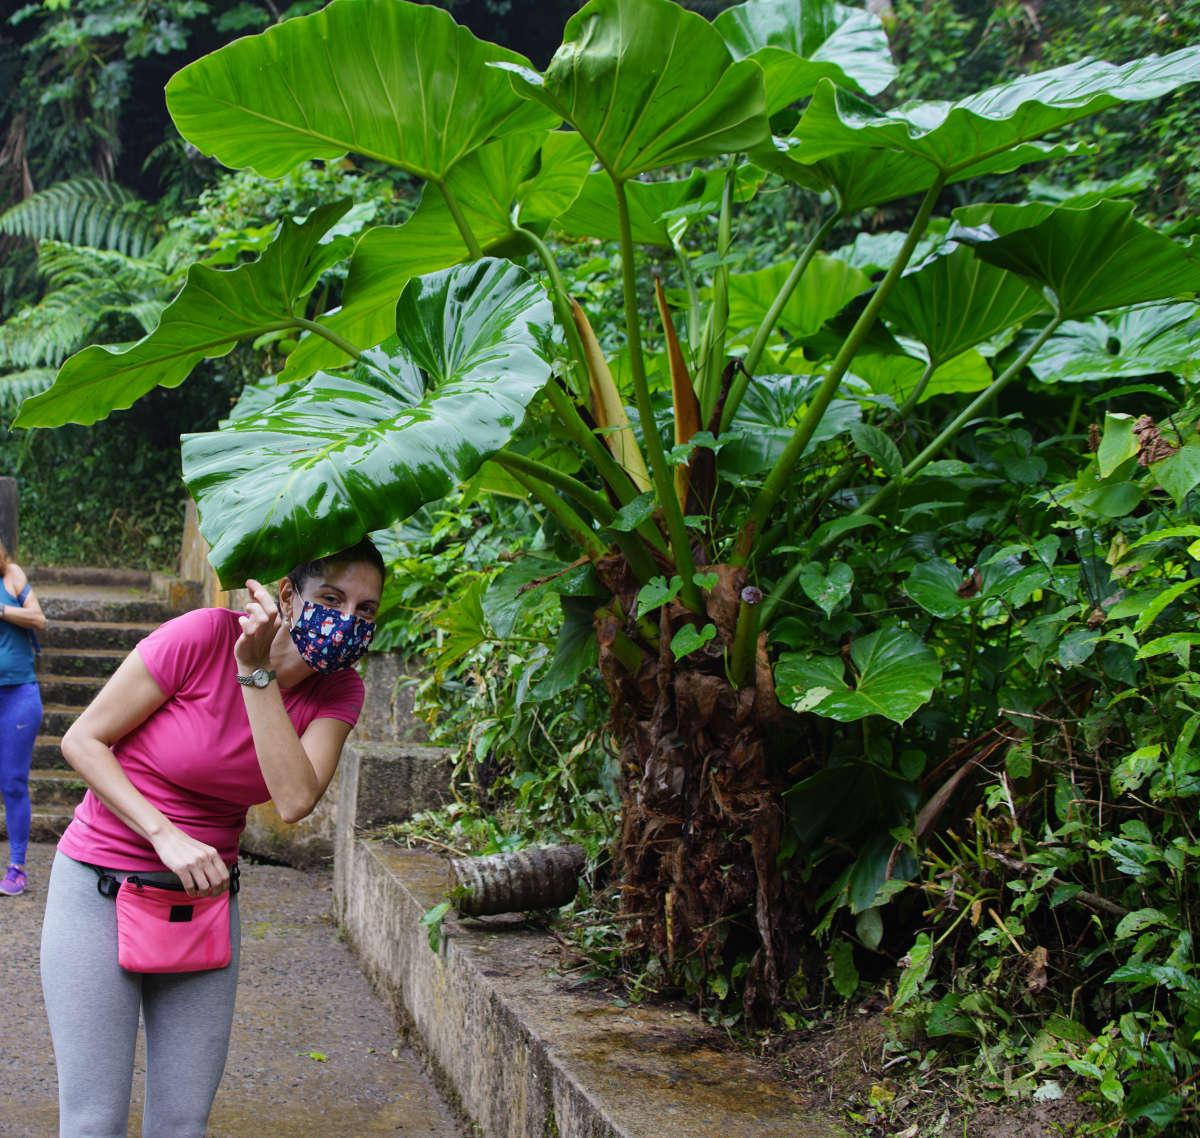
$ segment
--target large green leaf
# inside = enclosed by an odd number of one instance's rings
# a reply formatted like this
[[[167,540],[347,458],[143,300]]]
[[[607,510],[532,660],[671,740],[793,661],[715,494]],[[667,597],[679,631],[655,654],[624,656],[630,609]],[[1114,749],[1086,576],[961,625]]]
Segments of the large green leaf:
[[[866,274],[834,258],[819,253],[809,264],[783,309],[778,321],[778,327],[794,340],[813,334],[829,319],[837,314],[854,297],[869,287],[870,279]],[[782,263],[754,272],[729,274],[729,305],[728,325],[731,332],[758,326],[791,271],[790,264]]]
[[[633,240],[639,244],[669,247],[678,221],[686,215],[709,212],[715,213],[719,208],[725,180],[724,172],[695,170],[687,179],[649,182],[631,181],[625,188]],[[570,236],[582,236],[617,241],[620,235],[615,188],[610,177],[597,171],[588,177],[580,193],[555,223],[556,229]],[[746,200],[752,196],[764,175],[750,166],[739,170],[738,188],[735,192],[735,200]]]
[[[954,102],[910,103],[885,113],[826,79],[821,81],[794,134],[797,142],[790,152],[796,161],[816,162],[841,153],[873,148],[915,156],[948,175],[960,172],[1092,114],[1124,102],[1153,99],[1200,79],[1200,46],[1184,48],[1163,57],[1151,56],[1118,66],[1094,59],[1024,76]]]
[[[856,355],[850,367],[850,373],[866,381],[873,392],[892,396],[898,403],[903,402],[911,395],[923,376],[927,365],[925,361],[902,352],[887,352],[864,351]],[[918,403],[937,396],[978,391],[987,387],[994,377],[986,360],[976,350],[968,349],[937,366],[920,395]],[[913,351],[921,350],[914,344]]]
[[[231,168],[249,167],[268,177],[280,177],[305,159],[333,159],[351,151],[398,167],[427,179],[440,180],[469,153],[493,138],[555,124],[544,110],[519,98],[503,75],[486,66],[490,62],[527,63],[521,55],[478,39],[438,7],[400,0],[335,0],[320,12],[275,25],[263,34],[241,38],[177,72],[165,87],[168,107],[181,135]]]
[[[776,137],[770,145],[756,149],[751,156],[756,163],[788,180],[818,192],[836,191],[842,212],[848,214],[925,191],[932,185],[939,172],[937,165],[923,156],[867,146],[816,159],[809,157],[799,137]],[[947,174],[945,181],[947,185],[988,174],[1006,173],[1033,162],[1047,161],[1077,153],[1081,148],[1078,144],[1026,142]],[[803,118],[796,130],[803,130]]]
[[[883,307],[883,317],[899,331],[922,342],[933,362],[940,364],[1010,328],[1017,326],[1049,307],[1043,295],[1019,277],[979,260],[968,247],[956,246],[946,255],[937,255],[903,276]]]
[[[851,647],[850,657],[854,678],[853,686],[845,680],[846,667],[840,657],[806,656],[799,653],[782,653],[774,674],[781,699],[794,707],[842,722],[851,722],[876,713],[901,724],[928,700],[942,675],[935,653],[913,632],[893,625],[856,639]]]
[[[713,21],[736,59],[754,58],[764,69],[769,114],[809,96],[820,79],[827,78],[841,86],[856,87],[868,94],[877,94],[889,85],[896,75],[882,21],[875,14],[828,0],[748,0],[719,14]]]
[[[446,184],[481,247],[487,252],[513,239],[519,223],[538,225],[549,221],[572,203],[587,175],[592,156],[576,133],[558,131],[520,134],[495,141],[468,155],[447,177]],[[359,348],[378,344],[394,331],[394,306],[408,279],[451,266],[470,257],[467,245],[440,189],[427,183],[416,211],[402,226],[380,226],[364,234],[354,251],[340,309],[319,322]],[[308,335],[288,358],[284,379],[303,379],[317,370],[341,366],[348,356],[320,335]]]
[[[192,265],[183,288],[162,314],[159,324],[151,333],[131,346],[90,346],[65,362],[52,388],[24,403],[15,424],[29,427],[58,426],[68,422],[91,424],[116,409],[126,408],[156,386],[177,387],[202,359],[226,355],[241,340],[290,327],[299,328],[298,318],[303,318],[303,302],[325,269],[348,254],[352,241],[345,236],[323,245],[320,240],[346,211],[348,201],[317,208],[301,226],[284,218],[277,237],[258,260],[228,271]]]
[[[249,574],[271,579],[300,561],[340,548],[444,495],[506,443],[523,418],[526,406],[549,377],[549,366],[537,349],[553,313],[543,290],[523,270],[492,258],[411,280],[397,304],[397,337],[371,353],[346,378],[320,373],[270,407],[231,419],[217,432],[186,436],[183,445],[184,477],[199,505],[202,532],[212,547],[211,559],[224,584],[237,585]]]
[[[1056,208],[1039,223],[994,238],[986,232],[961,235],[975,242],[976,255],[989,263],[1018,274],[1054,293],[1063,316],[1076,319],[1103,311],[1159,300],[1170,299],[1200,292],[1200,256],[1133,218],[1130,202],[1100,201],[1089,208]]]
[[[719,33],[701,17],[667,0],[592,0],[566,23],[563,42],[543,75],[521,65],[498,63],[494,67],[509,71],[515,89],[545,106],[577,129],[611,175],[622,182],[644,172],[687,161],[747,150],[769,139],[762,70],[749,59],[735,63]]]
[[[1042,382],[1078,382],[1097,379],[1140,376],[1163,372],[1179,372],[1183,365],[1195,358],[1200,337],[1200,317],[1194,302],[1137,307],[1105,318],[1096,317],[1086,322],[1067,321],[1046,343],[1029,366]]]

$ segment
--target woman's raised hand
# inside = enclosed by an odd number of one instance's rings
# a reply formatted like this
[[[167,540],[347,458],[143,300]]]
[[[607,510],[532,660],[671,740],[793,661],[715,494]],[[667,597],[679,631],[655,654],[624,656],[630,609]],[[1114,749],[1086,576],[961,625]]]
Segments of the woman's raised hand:
[[[267,589],[258,581],[250,579],[245,583],[249,596],[245,608],[245,614],[238,619],[242,631],[234,647],[235,658],[240,668],[247,670],[269,666],[271,644],[281,624],[281,617],[273,598]]]

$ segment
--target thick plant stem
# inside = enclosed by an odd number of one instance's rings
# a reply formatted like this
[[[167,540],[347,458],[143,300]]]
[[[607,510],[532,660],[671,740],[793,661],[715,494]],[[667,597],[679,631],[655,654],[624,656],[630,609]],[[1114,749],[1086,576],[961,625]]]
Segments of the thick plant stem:
[[[360,349],[345,339],[319,323],[302,317],[294,317],[291,321],[281,324],[280,328],[298,327],[323,338],[353,359],[360,359],[362,354]]]
[[[752,376],[758,366],[770,336],[775,327],[784,308],[814,257],[819,252],[830,232],[840,219],[840,212],[834,212],[821,226],[802,252],[757,329],[753,340],[743,361],[743,370],[739,372],[733,383],[722,412],[720,432],[724,433],[730,426]]]
[[[551,282],[552,299],[566,338],[573,365],[574,387],[577,399],[585,399],[588,391],[588,370],[583,346],[571,310],[571,299],[553,253],[541,238],[530,230],[523,228],[522,233],[535,248]]]
[[[614,520],[615,512],[606,498],[571,476],[548,465],[516,453],[502,451],[493,456],[492,460],[515,476],[522,475],[527,480],[554,487],[573,498],[594,515],[601,525],[607,525]],[[625,556],[634,572],[643,584],[659,572],[653,560],[634,534],[613,532],[614,541]]]
[[[558,521],[590,560],[598,561],[609,553],[608,547],[567,504],[557,497],[547,485],[516,470],[509,468],[509,474]]]
[[[938,364],[931,359],[927,364],[913,390],[905,400],[898,408],[894,416],[897,421],[903,421],[915,408],[928,385]]]
[[[471,259],[476,261],[484,256],[484,252],[472,230],[455,196],[445,181],[434,181],[441,194],[460,234],[464,241]]]
[[[858,318],[811,403],[807,414],[765,480],[738,535],[729,563],[738,566],[747,565],[768,516],[787,486],[793,470],[807,447],[854,357],[876,319],[880,310],[898,281],[925,229],[943,185],[943,180],[940,176],[927,192],[899,254]]]
[[[695,567],[681,508],[675,494],[673,476],[666,460],[654,413],[644,366],[637,305],[633,238],[624,182],[613,178],[618,209],[626,331],[630,355],[630,367],[639,418],[643,429],[643,442],[649,461],[658,501],[666,523],[676,567],[682,581],[681,599],[692,612],[703,613],[703,601],[694,582]]]
[[[568,434],[594,463],[600,475],[616,496],[622,505],[626,505],[638,495],[628,475],[603,444],[590,430],[570,398],[555,382],[551,381],[545,388],[547,399]],[[665,554],[668,548],[658,529],[648,521],[638,528],[637,532],[654,548]]]
[[[757,587],[751,586],[742,590],[734,639],[729,658],[728,677],[732,685],[737,688],[743,687],[751,673],[759,633],[762,593]]]

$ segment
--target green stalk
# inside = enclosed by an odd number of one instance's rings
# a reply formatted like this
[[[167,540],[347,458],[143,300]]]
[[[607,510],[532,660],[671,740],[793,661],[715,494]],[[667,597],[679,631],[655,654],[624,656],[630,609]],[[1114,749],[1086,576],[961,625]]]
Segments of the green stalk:
[[[585,400],[589,390],[588,369],[581,339],[572,313],[569,294],[553,253],[539,236],[527,229],[521,229],[522,233],[535,248],[551,282],[552,299],[565,333],[569,350],[573,361],[574,387],[577,399]]]
[[[694,581],[695,567],[681,508],[674,491],[673,475],[668,465],[655,419],[644,365],[637,307],[633,238],[624,182],[615,178],[613,182],[618,209],[626,331],[630,354],[630,367],[639,417],[643,430],[643,443],[648,457],[660,508],[665,519],[677,570],[682,580],[681,598],[690,610],[697,613],[703,613],[703,602]]]
[[[615,512],[606,498],[573,477],[548,465],[513,452],[502,451],[492,456],[492,460],[510,472],[557,488],[573,498],[594,515],[601,525],[607,526],[615,519]],[[660,572],[650,555],[633,534],[613,531],[614,541],[625,555],[635,573],[643,585]]]
[[[762,605],[761,592],[755,588],[752,593],[750,589],[744,589],[740,603],[733,644],[730,651],[729,680],[736,689],[744,685],[756,653]],[[748,592],[753,599],[746,599]]]
[[[927,192],[898,256],[877,288],[853,327],[811,403],[808,412],[763,484],[740,531],[729,563],[736,566],[744,565],[749,561],[757,539],[772,509],[788,485],[792,472],[816,430],[854,357],[876,319],[880,310],[898,281],[925,229],[943,185],[940,175]]]
[[[598,561],[609,553],[608,548],[569,506],[555,495],[546,484],[510,468],[509,474],[558,521],[590,560]]]
[[[440,191],[455,224],[467,247],[471,260],[480,260],[484,255],[483,250],[473,232],[455,196],[445,181],[435,181],[434,183]]]
[[[894,416],[897,421],[903,421],[916,406],[929,383],[935,370],[938,365],[931,359],[927,364],[912,392],[898,408]]]
[[[700,378],[698,397],[701,409],[701,421],[707,424],[719,397],[725,353],[725,344],[728,320],[728,291],[729,267],[726,260],[731,242],[733,195],[736,178],[732,164],[726,174],[718,226],[718,241],[717,250],[720,261],[713,278],[708,336],[704,351],[704,371]]]
[[[679,241],[672,239],[672,245],[688,297],[688,344],[693,353],[697,352],[700,344],[700,299],[699,292],[687,253]]]
[[[732,386],[723,409],[720,430],[721,434],[728,430],[752,376],[757,368],[770,336],[785,306],[811,262],[824,243],[829,233],[841,218],[841,211],[835,211],[821,226],[802,252],[764,317],[759,327],[743,361],[744,371],[739,373]]]
[[[984,391],[974,400],[911,461],[902,470],[899,481],[907,480],[929,463],[990,400],[994,400],[1018,375],[1065,319],[1061,314],[1057,314],[1021,355]],[[873,503],[874,498],[852,513],[871,513],[867,508]]]
[[[294,317],[291,321],[281,324],[279,328],[299,327],[325,339],[340,350],[356,360],[361,358],[362,353],[360,349],[328,328],[314,321],[301,317]]]

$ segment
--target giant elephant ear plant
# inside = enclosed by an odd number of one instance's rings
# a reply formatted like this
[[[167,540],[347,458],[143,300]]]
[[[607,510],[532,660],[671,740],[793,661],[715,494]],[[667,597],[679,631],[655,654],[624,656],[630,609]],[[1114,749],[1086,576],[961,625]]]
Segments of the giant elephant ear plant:
[[[439,8],[396,0],[335,0],[324,10],[238,41],[184,68],[167,85],[167,102],[185,139],[227,164],[278,177],[299,163],[357,153],[425,179],[422,204],[406,225],[326,240],[340,207],[320,209],[300,225],[287,218],[259,262],[224,272],[197,266],[153,333],[131,347],[91,347],[67,362],[51,390],[23,404],[18,426],[90,422],[243,340],[284,329],[303,335],[271,406],[258,393],[215,434],[185,437],[182,463],[223,581],[280,573],[313,550],[316,534],[332,550],[410,513],[484,468],[554,517],[592,568],[592,636],[564,660],[564,674],[599,659],[620,740],[623,808],[617,852],[628,941],[694,982],[734,959],[747,1007],[771,1000],[796,966],[797,878],[782,856],[787,773],[825,760],[785,746],[811,720],[903,722],[932,697],[943,663],[910,622],[868,614],[847,630],[853,642],[838,656],[801,646],[777,656],[767,636],[799,586],[830,614],[851,585],[824,557],[886,517],[914,481],[1063,326],[1111,308],[1188,296],[1200,288],[1200,258],[1106,201],[1083,208],[974,208],[941,243],[924,242],[947,185],[1064,153],[1063,127],[1121,102],[1154,98],[1200,77],[1200,47],[1121,65],[1086,60],[959,100],[882,110],[871,103],[893,75],[885,34],[877,18],[830,0],[748,0],[709,22],[667,0],[591,0],[566,25],[563,43],[543,74],[509,51],[479,41]],[[733,213],[767,169],[811,192],[814,237],[796,261],[752,283],[734,276]],[[600,344],[613,342],[570,298],[551,250],[559,221],[572,233],[618,238],[622,270],[625,389],[618,389]],[[819,251],[862,208],[920,195],[883,275],[857,277]],[[657,241],[677,254],[682,312],[659,295],[662,351],[651,351],[642,321],[651,289],[634,239]],[[801,502],[793,493],[799,470],[833,440],[871,460],[878,477],[864,482],[856,463],[829,469],[826,485]],[[969,391],[959,412],[914,454],[912,412],[928,391]],[[884,830],[916,797],[901,774],[880,768],[867,780]],[[337,311],[312,311],[313,288],[325,268],[348,258],[350,273]],[[717,218],[710,280],[699,280],[689,242],[698,216]],[[999,375],[976,349],[1022,333]],[[659,189],[664,169],[709,172]],[[530,447],[549,426],[566,447]],[[534,403],[522,446],[511,442]]]

